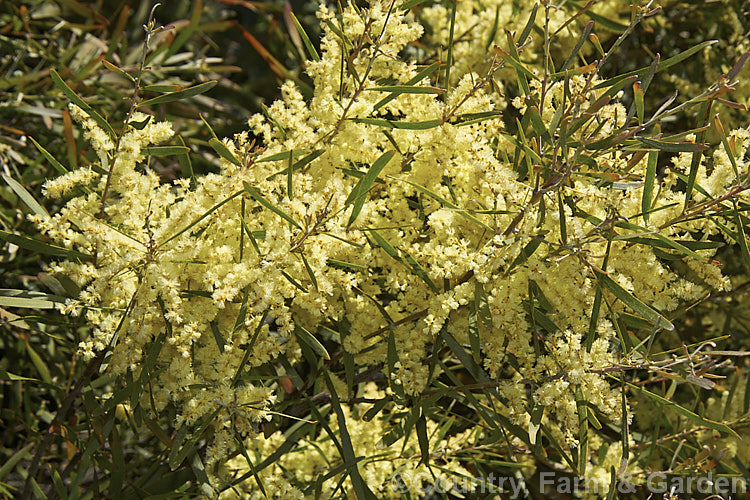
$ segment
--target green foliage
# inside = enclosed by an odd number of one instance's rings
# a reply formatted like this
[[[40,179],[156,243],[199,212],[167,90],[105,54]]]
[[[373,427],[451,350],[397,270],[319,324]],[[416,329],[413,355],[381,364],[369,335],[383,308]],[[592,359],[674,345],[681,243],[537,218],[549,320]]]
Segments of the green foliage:
[[[468,2],[369,2],[321,9],[316,20],[306,4],[248,2],[227,11],[225,2],[178,3],[176,9],[39,1],[0,6],[0,90],[6,98],[0,109],[0,245],[1,388],[0,495],[9,497],[194,496],[302,498],[427,496],[442,484],[475,485],[501,476],[523,478],[530,495],[543,496],[539,476],[546,471],[595,481],[602,497],[625,497],[616,480],[643,494],[649,472],[667,470],[683,476],[747,477],[750,397],[747,210],[750,205],[750,133],[745,116],[748,21],[732,0],[721,1],[722,9],[681,1],[622,10],[620,3],[494,2],[491,9]]]

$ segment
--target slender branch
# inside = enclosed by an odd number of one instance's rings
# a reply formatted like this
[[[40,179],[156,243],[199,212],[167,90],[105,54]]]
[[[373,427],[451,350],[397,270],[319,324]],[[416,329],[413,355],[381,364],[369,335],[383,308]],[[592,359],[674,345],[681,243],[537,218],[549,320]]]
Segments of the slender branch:
[[[145,62],[148,51],[151,48],[149,44],[152,36],[170,27],[161,26],[157,28],[154,17],[155,11],[161,4],[157,3],[152,7],[147,24],[143,25],[146,35],[143,45],[137,73],[135,79],[133,93],[129,110],[124,121],[122,132],[118,135],[111,164],[108,170],[106,183],[102,194],[101,205],[99,216],[100,218],[104,216],[106,205],[106,201],[111,183],[112,173],[114,169],[122,137],[123,137],[137,106],[138,97],[141,87],[142,78],[145,67]]]

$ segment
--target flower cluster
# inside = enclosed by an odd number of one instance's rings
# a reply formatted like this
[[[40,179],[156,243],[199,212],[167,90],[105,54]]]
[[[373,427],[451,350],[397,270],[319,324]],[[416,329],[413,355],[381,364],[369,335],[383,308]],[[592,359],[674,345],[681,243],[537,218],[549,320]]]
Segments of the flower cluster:
[[[367,9],[351,5],[337,15],[322,6],[319,13],[324,32],[320,59],[306,64],[316,92],[306,100],[292,81],[282,84],[282,98],[249,120],[249,130],[223,142],[219,173],[164,184],[149,167],[144,149],[171,137],[171,126],[136,113],[117,142],[75,106],[72,115],[81,123],[106,175],[85,168],[46,183],[48,196],[66,196],[76,186],[83,187],[54,218],[35,220],[51,240],[92,258],[53,264],[52,270],[70,276],[83,290],[69,310],[81,310],[94,329],[79,351],[89,359],[110,348],[109,369],[118,374],[152,372],[148,406],[158,412],[173,404],[179,423],[195,424],[218,411],[210,461],[225,459],[234,432],[254,434],[281,392],[276,383],[245,378],[247,371],[281,357],[297,360],[310,337],[333,334],[358,366],[382,366],[383,360],[397,358],[391,380],[408,397],[418,397],[430,382],[432,348],[446,338],[480,351],[471,353],[499,390],[494,409],[525,430],[544,425],[572,449],[578,444],[580,393],[597,416],[617,424],[625,420],[619,384],[612,384],[605,369],[621,362],[620,341],[626,324],[660,326],[634,304],[664,315],[711,290],[728,290],[731,284],[712,260],[716,247],[705,243],[720,232],[707,218],[681,218],[686,192],[676,187],[674,176],[685,175],[693,154],[680,153],[650,194],[649,217],[642,212],[649,155],[633,156],[633,150],[614,148],[593,154],[584,147],[612,136],[624,126],[628,110],[617,98],[597,107],[608,86],[583,72],[567,81],[541,78],[541,69],[531,73],[528,95],[513,102],[522,115],[534,105],[552,137],[576,119],[583,123],[570,137],[571,146],[547,155],[519,143],[502,120],[501,85],[491,85],[502,63],[496,58],[474,65],[475,45],[486,43],[495,17],[514,29],[529,13],[514,13],[506,1],[489,8],[459,1],[455,30],[468,43],[455,43],[455,64],[445,96],[411,55],[426,26],[435,45],[446,44],[445,8],[436,6],[423,9],[423,25],[388,1],[373,0]],[[738,176],[747,175],[750,132],[740,129],[730,137],[738,152],[734,162],[720,149],[699,165],[696,200],[724,195]],[[331,465],[322,458],[337,452],[329,441],[324,452],[308,447],[302,467],[295,462],[296,480],[305,482]],[[414,461],[389,460],[387,468],[374,462],[363,469],[368,484],[381,484],[398,467],[416,466]],[[376,454],[376,432],[357,427],[368,425],[354,418],[349,432],[358,434],[358,454]],[[301,493],[278,473],[265,484],[280,497],[299,497]],[[257,452],[278,445],[278,437],[248,441]],[[568,16],[555,9],[548,29],[561,28]],[[531,418],[532,407],[543,408],[540,421]],[[326,490],[336,487],[334,476],[323,484]]]
[[[471,429],[458,435],[444,436],[440,431],[438,424],[431,420],[427,420],[427,433],[430,438],[430,448],[440,458],[442,471],[429,471],[427,466],[421,462],[420,447],[416,433],[412,430],[399,429],[401,435],[386,447],[380,437],[397,428],[388,419],[380,417],[367,421],[363,416],[369,405],[359,404],[343,410],[348,432],[357,438],[354,451],[357,457],[369,457],[359,465],[362,477],[378,498],[401,498],[408,492],[416,496],[428,489],[432,485],[448,482],[451,473],[470,478],[470,474],[460,463],[460,457],[470,445],[477,430]],[[309,484],[332,469],[327,457],[337,455],[336,445],[332,439],[302,439],[297,445],[294,452],[287,454],[267,468],[259,475],[259,479],[266,489],[266,498],[301,499],[306,497],[293,484]],[[247,450],[250,455],[264,457],[269,455],[284,442],[283,433],[277,433],[265,440],[257,439],[248,441]],[[227,489],[219,498],[264,498],[256,488],[256,479],[252,478],[231,489]],[[251,472],[246,457],[239,456],[228,461],[221,472],[223,480],[228,481]],[[330,477],[321,483],[320,498],[333,498],[343,477],[342,473]],[[386,396],[371,383],[365,385],[362,393],[364,397],[376,399]],[[333,433],[338,434],[339,425],[335,415],[331,415],[327,424]],[[344,489],[351,490],[351,479],[346,479]],[[399,481],[399,476],[411,479],[408,484]]]

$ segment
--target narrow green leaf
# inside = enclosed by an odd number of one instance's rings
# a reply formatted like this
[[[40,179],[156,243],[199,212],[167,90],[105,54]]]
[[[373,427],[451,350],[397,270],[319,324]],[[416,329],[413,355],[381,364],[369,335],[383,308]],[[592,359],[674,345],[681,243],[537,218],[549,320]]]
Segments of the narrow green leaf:
[[[528,289],[529,297],[527,310],[529,314],[532,330],[531,334],[532,338],[535,355],[535,359],[538,359],[541,355],[541,349],[539,339],[539,333],[537,328],[538,324],[536,317],[535,293],[539,286],[532,280],[529,280],[528,285]],[[539,420],[532,420],[532,423],[536,426],[535,429],[530,429],[529,433],[531,438],[535,443],[536,437],[536,433],[539,428]]]
[[[686,182],[685,195],[685,200],[683,210],[686,210],[690,202],[701,160],[703,156],[701,152],[697,151],[693,153],[691,163],[688,178]],[[708,123],[712,101],[709,100],[701,104],[700,110],[698,114],[699,118],[699,128],[701,128]],[[696,140],[699,142],[703,142],[706,133],[702,131],[697,134]]]
[[[381,247],[387,254],[402,265],[407,266],[401,258],[398,251],[393,247],[383,238],[374,230],[370,232],[370,233],[376,241],[377,245]]]
[[[32,442],[27,444],[7,458],[0,468],[0,485],[4,480],[16,466],[21,461],[28,458],[32,458],[31,451],[38,443]],[[13,450],[9,450],[11,453]]]
[[[306,293],[308,290],[300,283],[291,276],[285,271],[280,269],[280,273],[293,285],[298,289],[301,291]]]
[[[313,285],[313,286],[317,292],[318,289],[318,283],[313,270],[309,264],[307,259],[303,253],[299,253],[300,256],[308,274]]]
[[[584,145],[587,150],[594,150],[598,154],[615,146],[620,144],[629,137],[629,132],[623,132],[619,133],[615,133],[601,140],[590,143]]]
[[[591,63],[587,65],[565,70],[565,72],[558,72],[550,74],[550,76],[553,80],[557,80],[563,78],[567,75],[569,76],[573,76],[585,74],[594,71],[597,67],[596,63]]]
[[[638,391],[661,406],[669,408],[688,419],[699,426],[703,426],[708,427],[722,433],[734,436],[739,437],[736,432],[725,424],[707,419],[700,416],[672,401],[642,388],[632,383],[626,382],[632,391]]]
[[[117,74],[123,78],[130,81],[131,83],[135,83],[135,78],[131,75],[119,67],[107,60],[102,60],[102,64],[108,69],[113,72]]]
[[[24,186],[8,175],[2,172],[2,177],[9,186],[16,194],[33,212],[42,217],[49,218],[49,214],[35,199],[26,189]]]
[[[498,4],[495,8],[495,13],[493,23],[486,40],[484,48],[485,50],[489,50],[490,46],[492,46],[495,42],[499,24],[500,11],[500,7]]]
[[[701,51],[708,46],[718,43],[718,40],[709,40],[698,44],[660,63],[656,71],[657,73],[676,65],[693,55]],[[649,65],[629,72],[625,73],[604,81],[594,87],[594,89],[605,88],[622,79],[630,76],[644,74],[649,70]]]
[[[670,152],[695,152],[708,150],[708,148],[705,144],[690,142],[675,142],[675,143],[660,141],[643,137],[639,137],[636,139],[652,148],[663,151]]]
[[[642,234],[649,234],[655,239],[663,243],[665,248],[672,248],[703,263],[709,262],[706,258],[696,253],[686,246],[682,244],[670,239],[663,235],[658,233],[649,233],[646,229],[631,223],[623,221],[620,221],[615,224],[618,227],[623,227],[632,230],[637,231]],[[625,238],[617,238],[621,240]]]
[[[544,164],[544,162],[540,156],[532,149],[529,147],[523,131],[519,128],[519,137],[518,139],[512,136],[505,134],[500,133],[500,135],[519,148],[522,149],[525,154],[526,160],[528,162],[532,162],[536,164]]]
[[[366,199],[366,194],[370,189],[380,173],[394,155],[395,151],[387,151],[380,156],[372,165],[365,174],[354,187],[345,201],[345,206],[354,203],[347,226],[351,226],[361,211]]]
[[[355,363],[353,355],[345,349],[342,349],[342,353],[344,365],[345,378],[348,394],[354,394]],[[339,336],[337,341],[340,345],[345,346],[346,338],[350,333],[350,326],[348,322],[342,320],[338,324],[338,329],[342,332],[340,333],[332,330],[333,334]]]
[[[295,324],[295,334],[298,338],[298,339],[309,347],[317,354],[327,361],[331,359],[329,354],[325,348],[315,336],[299,324]]]
[[[33,365],[39,374],[40,379],[47,383],[51,383],[51,377],[49,369],[41,357],[32,347],[27,340],[25,343],[26,350],[30,358]]]
[[[313,61],[320,61],[320,57],[310,39],[304,30],[302,26],[297,18],[291,10],[289,10],[288,13],[290,17],[293,22],[296,29],[299,34],[308,53]]]
[[[224,353],[225,343],[224,339],[219,329],[217,322],[215,320],[210,322],[209,323],[210,327],[216,343],[220,353]]]
[[[489,375],[485,372],[479,364],[474,361],[473,357],[469,355],[466,351],[444,327],[439,334],[442,337],[446,344],[456,356],[463,366],[479,383],[489,383],[490,381]]]
[[[242,166],[242,163],[236,157],[227,147],[223,142],[215,138],[212,138],[208,140],[209,144],[217,153],[221,157],[237,166]]]
[[[4,371],[5,375],[7,375],[7,379],[3,377],[2,380],[17,381],[19,381],[40,382],[40,380],[36,378],[27,377],[19,375],[10,372]],[[2,479],[2,477],[0,474],[0,479]]]
[[[528,69],[521,63],[513,58],[510,54],[495,44],[494,48],[495,52],[506,62],[516,70],[517,76],[524,96],[530,95],[531,91],[528,85],[527,78],[538,80],[538,78]]]
[[[188,430],[188,425],[184,422],[177,432],[168,459],[168,464],[173,471],[177,469],[182,463],[186,457],[195,451],[195,446],[197,442],[201,437],[207,428],[213,423],[215,418],[221,411],[226,410],[220,406],[211,413],[204,416],[200,421],[200,425],[197,430],[193,432],[189,439],[185,440]]]
[[[626,25],[605,17],[601,15],[596,13],[589,9],[586,9],[585,14],[591,19],[600,25],[612,31],[620,33],[626,31],[629,27]],[[571,2],[573,5],[577,5],[575,3]]]
[[[625,376],[623,372],[620,372],[621,390],[621,410],[622,414],[621,425],[621,436],[622,452],[620,464],[620,474],[624,473],[627,469],[627,464],[629,460],[629,429],[628,406],[627,398],[625,388]]]
[[[50,69],[50,76],[57,87],[60,88],[67,97],[93,119],[112,139],[116,139],[117,135],[111,125],[100,115],[70,88],[60,76],[55,69]]]
[[[726,79],[730,81],[734,79],[740,72],[745,63],[750,56],[750,52],[744,52],[738,59],[734,66],[724,75]]]
[[[561,240],[563,245],[567,245],[568,241],[567,236],[567,217],[565,212],[564,205],[562,197],[562,191],[558,189],[557,193],[558,199],[558,210],[560,230]]]
[[[504,51],[501,50],[498,52],[499,47],[495,46],[496,53],[502,56],[504,60],[516,69],[517,79],[524,96],[531,96],[530,88],[528,82],[528,78],[535,80],[540,80],[536,76],[521,63],[519,52],[511,32],[506,29],[505,31],[508,48],[507,56],[503,56]]]
[[[529,115],[532,126],[537,135],[542,137],[547,143],[552,143],[552,139],[542,119],[541,115],[537,106],[531,106],[527,108],[527,114]]]
[[[606,500],[614,500],[616,494],[618,489],[618,483],[616,471],[614,466],[610,466],[610,486],[606,496]]]
[[[246,182],[243,182],[244,187],[246,192],[254,199],[262,205],[270,210],[291,224],[299,229],[303,228],[290,216],[278,208],[274,206],[264,198],[262,196],[259,192],[252,187]]]
[[[28,308],[35,309],[53,309],[56,304],[64,304],[66,299],[60,296],[31,291],[11,289],[0,289],[0,307]]]
[[[287,175],[287,196],[290,201],[292,201],[294,196],[293,171],[293,149],[290,155],[288,160]]]
[[[351,270],[360,271],[366,269],[366,267],[359,265],[328,258],[327,260],[327,264],[333,267],[339,268],[345,270]]]
[[[65,167],[57,160],[44,148],[32,137],[28,137],[34,145],[40,152],[61,175],[66,174],[69,170]]]
[[[524,308],[529,314],[532,318],[534,326],[538,326],[550,333],[555,333],[561,329],[545,314],[537,308],[532,308],[531,304],[524,304]],[[541,351],[536,350],[540,355]]]
[[[426,86],[400,85],[388,85],[384,86],[375,87],[364,89],[368,91],[389,92],[397,96],[401,94],[440,94],[445,93],[445,89],[436,87]]]
[[[154,84],[152,85],[148,85],[141,87],[142,90],[151,92],[164,93],[169,93],[179,91],[183,89],[184,87],[180,85],[174,84]]]
[[[415,424],[415,427],[421,454],[421,464],[429,467],[430,450],[427,430],[426,419],[421,410],[420,414]]]
[[[410,86],[415,85],[436,71],[439,67],[439,63],[437,62],[423,69],[416,75],[411,79],[405,83],[406,86]],[[400,95],[398,94],[392,93],[385,97],[378,102],[373,108],[374,111],[376,111]]]
[[[648,222],[649,218],[649,214],[652,206],[652,200],[654,185],[656,177],[656,172],[658,157],[658,151],[653,151],[648,154],[646,173],[644,183],[641,207],[642,209],[644,222]]]
[[[58,497],[62,500],[68,500],[67,488],[64,483],[57,468],[58,467],[52,467],[52,480],[56,490]]]
[[[690,374],[685,375],[685,380],[689,383],[697,386],[703,389],[709,390],[713,389],[716,385],[716,383],[710,380],[703,377],[697,376]]]
[[[645,74],[641,79],[641,84],[643,92],[645,93],[650,85],[651,82],[661,61],[661,57],[660,54],[656,54],[654,60]]]
[[[208,475],[205,470],[205,467],[198,453],[192,455],[190,462],[191,468],[197,480],[201,484],[209,484],[210,482]]]
[[[287,133],[285,129],[274,117],[270,112],[270,111],[266,105],[261,103],[261,108],[266,118],[274,125],[281,135],[283,140],[287,140]]]
[[[365,422],[369,422],[392,400],[387,396],[373,404],[373,406],[364,414],[362,418]]]
[[[262,255],[261,254],[256,238],[253,231],[251,231],[244,221],[242,219],[241,224],[245,232],[249,237],[252,245],[258,256]]]
[[[445,68],[444,88],[448,89],[450,85],[450,73],[453,63],[454,36],[455,30],[455,23],[458,0],[450,2],[452,4],[451,9],[451,16],[449,26],[449,34],[447,48],[447,54]]]
[[[596,271],[598,281],[617,297],[621,301],[630,308],[652,323],[656,324],[669,331],[674,330],[674,325],[657,311],[642,302],[619,285],[606,274]]]
[[[172,92],[143,101],[137,105],[139,107],[150,106],[152,105],[165,103],[189,98],[206,92],[215,86],[219,82],[215,80],[211,80],[176,92]]]
[[[575,389],[576,404],[579,422],[578,442],[577,453],[577,463],[578,473],[584,477],[589,457],[588,456],[588,408],[580,384]]]
[[[493,324],[491,312],[488,301],[487,295],[482,283],[478,281],[475,281],[475,286],[474,303],[479,317],[486,328],[491,331],[493,330]]]
[[[635,75],[629,78],[637,78],[640,80],[639,85],[641,96],[641,102],[655,74],[661,59],[659,54],[656,54],[654,60],[645,73],[639,73],[637,77]],[[637,102],[634,98],[634,101],[631,105],[627,115],[625,119],[625,123],[629,123],[632,118],[636,115],[637,109]],[[644,114],[638,116],[642,123]],[[638,97],[634,92],[634,97],[638,99]],[[660,131],[660,126],[657,133],[657,135]]]
[[[680,63],[695,54],[701,52],[705,48],[719,42],[719,40],[707,40],[696,45],[662,62],[657,71],[662,71]]]
[[[182,155],[178,155],[177,159],[179,164],[180,164],[182,176],[191,179],[191,186],[193,189],[196,185],[196,180],[194,171],[190,157],[190,148],[187,147],[181,135],[177,135],[177,140],[182,147],[185,147],[186,153]]]
[[[187,26],[181,28],[168,46],[165,44],[167,50],[163,57],[163,60],[167,60],[177,53],[182,48],[185,43],[193,37],[200,24],[203,12],[203,4],[202,0],[197,0],[192,3],[192,8],[189,22]],[[151,52],[151,57],[158,55],[157,51]],[[146,64],[150,63],[150,58],[146,60]]]
[[[194,221],[158,245],[160,249],[169,242],[178,237],[182,234],[189,230],[204,219],[224,205],[226,204],[236,197],[241,195],[244,191],[238,191],[216,205],[204,213],[204,214]]]
[[[575,46],[569,55],[561,70],[562,73],[569,68],[574,61],[575,63],[575,58],[591,32],[594,26],[594,21],[589,21],[584,27],[584,29]]]
[[[110,475],[109,491],[112,498],[121,498],[122,490],[126,469],[123,450],[121,441],[117,425],[113,425],[109,438],[109,441],[112,459],[112,469]],[[114,417],[114,410],[112,414]]]
[[[603,57],[605,56],[605,52],[602,47],[601,43],[598,36],[597,35],[593,33],[589,35],[589,39],[596,49],[597,53],[599,57]]]
[[[745,269],[750,270],[750,250],[748,246],[747,238],[745,230],[745,226],[742,222],[736,200],[732,200],[734,207],[735,217],[735,221],[737,228],[737,233],[735,234],[735,238],[739,245],[742,261]]]
[[[258,474],[247,451],[242,438],[238,435],[236,430],[234,435],[235,441],[240,452],[244,457],[253,476],[264,498],[268,498],[268,496],[262,480]]]
[[[128,122],[128,125],[133,128],[137,130],[142,130],[150,123],[154,116],[148,115],[142,120],[138,121],[134,121],[132,120]]]
[[[600,97],[589,106],[584,113],[586,115],[592,115],[592,116],[600,110],[605,106],[614,98],[607,92]]]
[[[435,285],[424,270],[409,254],[402,250],[394,248],[381,236],[374,230],[369,232],[373,237],[378,245],[395,260],[410,270],[427,284],[433,292],[438,293],[439,289]]]
[[[357,287],[356,290],[361,293],[371,301],[376,307],[380,313],[386,321],[389,326],[395,324],[393,320],[380,302],[374,297],[362,290],[362,289]]]
[[[534,2],[531,12],[524,28],[519,36],[517,43],[518,46],[521,46],[525,44],[527,39],[535,25],[535,21],[538,8],[539,4]]]
[[[668,243],[663,240],[651,238],[645,238],[637,234],[620,234],[613,237],[612,240],[626,240],[653,247],[670,248],[678,248],[683,247],[692,250],[706,250],[710,248],[721,248],[727,245],[720,241],[669,240],[665,238]],[[644,232],[643,235],[652,236],[653,232]],[[706,259],[700,262],[708,262]],[[680,247],[675,247],[675,243]],[[684,253],[684,250],[679,250]]]
[[[346,419],[333,383],[328,373],[324,370],[323,372],[331,397],[331,405],[338,420],[339,432],[339,436],[341,440],[341,447],[342,457],[349,472],[349,474],[356,497],[360,500],[374,500],[377,498],[367,485],[361,476],[357,464],[357,460],[349,433],[346,424]]]
[[[158,156],[179,155],[183,155],[187,154],[191,150],[185,146],[153,146],[141,149],[142,154],[147,155]]]
[[[439,290],[429,277],[426,272],[418,262],[410,255],[403,250],[399,250],[403,256],[406,262],[409,266],[413,273],[420,277],[430,288],[434,293],[439,293]]]
[[[596,336],[596,332],[599,320],[599,317],[603,295],[603,288],[601,283],[597,282],[594,300],[590,317],[589,326],[585,343],[586,350],[590,351]],[[605,257],[601,268],[606,272],[607,268],[613,235],[614,231],[609,231]]]
[[[721,121],[718,112],[714,119],[714,125],[719,136],[721,140],[723,146],[732,166],[735,175],[735,179],[739,178],[739,173],[734,151],[732,149],[729,144],[725,130]]]
[[[488,112],[468,113],[455,115],[455,119],[451,123],[455,124],[457,127],[461,127],[483,122],[493,119],[498,119],[502,117],[502,111],[486,111]]]
[[[324,153],[324,148],[319,150],[316,150],[299,160],[292,165],[292,172],[295,172],[305,167]],[[288,166],[283,169],[267,177],[266,180],[273,180],[277,175],[288,174],[289,170]],[[280,153],[285,156],[278,160],[284,159],[289,160],[290,156],[288,151],[284,153]],[[295,157],[302,153],[301,151],[294,151],[292,157]],[[256,163],[270,161],[274,161],[266,158],[257,161]],[[271,156],[277,156],[276,154]]]
[[[424,187],[410,181],[403,179],[397,179],[407,183],[424,194],[434,199],[446,207],[455,210],[463,217],[479,225],[488,230],[493,230],[492,228],[471,215],[465,210],[460,208],[456,205]]]
[[[526,245],[519,254],[514,260],[511,264],[506,271],[506,275],[508,273],[516,267],[523,264],[525,262],[533,255],[544,240],[544,236],[536,236]]]
[[[244,352],[243,357],[232,380],[232,387],[236,387],[242,374],[242,370],[248,361],[254,347],[256,341],[265,323],[271,309],[266,309],[261,316],[251,339],[248,344],[243,346]]]
[[[70,260],[88,261],[93,260],[93,256],[73,250],[43,242],[38,240],[0,230],[0,239],[8,242],[35,253],[64,257]]]
[[[443,123],[442,120],[429,120],[417,122],[409,122],[392,120],[369,118],[353,118],[349,120],[358,123],[366,124],[390,128],[412,130],[425,130],[437,127]]]

